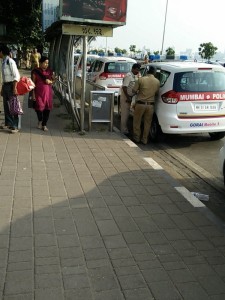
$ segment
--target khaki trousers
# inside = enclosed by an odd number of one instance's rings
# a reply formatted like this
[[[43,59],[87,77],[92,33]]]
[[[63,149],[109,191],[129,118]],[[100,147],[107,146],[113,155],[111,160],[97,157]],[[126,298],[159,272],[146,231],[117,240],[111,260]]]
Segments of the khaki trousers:
[[[154,105],[140,104],[136,103],[134,111],[133,122],[133,137],[136,142],[140,142],[141,141],[145,144],[147,144],[148,140],[149,133],[153,115],[154,109]],[[144,123],[144,128],[142,136],[142,139],[141,136],[141,126],[142,118]]]
[[[126,94],[121,93],[120,100],[121,116],[121,133],[129,133],[127,125],[129,116],[130,114],[130,103],[126,102],[127,98],[125,95]]]

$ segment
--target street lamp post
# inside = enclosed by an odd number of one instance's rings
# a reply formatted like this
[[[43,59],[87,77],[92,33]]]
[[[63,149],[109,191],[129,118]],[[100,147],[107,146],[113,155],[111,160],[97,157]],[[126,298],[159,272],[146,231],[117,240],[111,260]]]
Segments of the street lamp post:
[[[165,32],[166,26],[167,14],[168,4],[168,0],[166,0],[166,7],[165,14],[164,25],[163,34],[162,43],[161,52],[161,56],[163,54],[164,42]]]

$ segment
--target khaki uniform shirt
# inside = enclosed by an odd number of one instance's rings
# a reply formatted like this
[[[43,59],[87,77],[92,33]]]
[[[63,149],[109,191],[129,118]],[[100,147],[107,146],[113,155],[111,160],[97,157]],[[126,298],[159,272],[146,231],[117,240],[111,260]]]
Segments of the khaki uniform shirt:
[[[155,100],[155,96],[157,93],[159,89],[160,85],[160,83],[158,79],[153,76],[155,75],[150,74],[149,75],[139,78],[135,84],[133,91],[137,92],[137,101],[145,101],[154,102]]]

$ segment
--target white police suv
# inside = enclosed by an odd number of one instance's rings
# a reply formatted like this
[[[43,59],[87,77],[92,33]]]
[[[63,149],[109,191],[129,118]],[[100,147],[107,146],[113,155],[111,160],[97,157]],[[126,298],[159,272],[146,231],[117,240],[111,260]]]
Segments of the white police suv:
[[[146,75],[149,65],[153,65],[157,69],[157,73],[156,77],[160,80],[160,88],[159,93],[156,97],[155,102],[155,111],[150,132],[150,136],[153,141],[157,141],[162,133],[171,134],[194,133],[199,133],[208,132],[212,140],[217,140],[225,137],[225,68],[219,65],[211,65],[203,63],[187,62],[154,62],[150,64],[142,66],[140,71],[142,76]]]

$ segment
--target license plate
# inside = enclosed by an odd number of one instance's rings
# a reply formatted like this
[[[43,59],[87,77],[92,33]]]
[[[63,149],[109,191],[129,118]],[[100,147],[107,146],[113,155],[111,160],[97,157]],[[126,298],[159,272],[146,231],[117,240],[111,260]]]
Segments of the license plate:
[[[195,111],[218,111],[218,103],[213,103],[215,104],[195,104]]]

